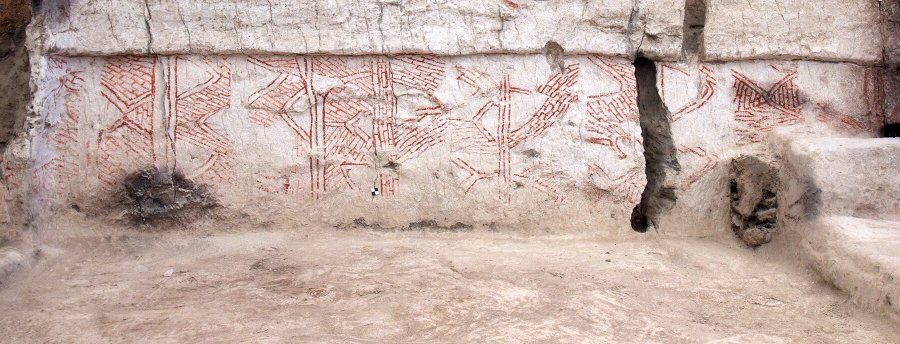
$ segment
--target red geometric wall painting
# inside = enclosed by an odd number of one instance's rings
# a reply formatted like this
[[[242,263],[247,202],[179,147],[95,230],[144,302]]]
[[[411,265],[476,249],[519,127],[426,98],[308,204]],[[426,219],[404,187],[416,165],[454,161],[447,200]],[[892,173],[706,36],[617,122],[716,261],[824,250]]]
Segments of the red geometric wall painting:
[[[639,122],[637,103],[637,87],[633,66],[623,62],[615,62],[591,55],[588,60],[617,84],[616,90],[608,93],[589,95],[587,103],[588,122],[587,131],[592,135],[588,138],[589,142],[605,146],[614,151],[619,159],[625,159],[629,156],[621,144],[628,142],[640,144],[642,140],[639,132],[635,130],[635,124]]]
[[[732,70],[732,76],[734,80],[733,87],[735,91],[733,102],[736,106],[734,118],[738,122],[735,132],[738,136],[738,145],[743,145],[762,142],[765,135],[777,126],[801,123],[804,119],[801,113],[801,103],[798,89],[795,83],[797,75],[796,71],[792,70],[780,71],[783,75],[780,79],[767,88],[752,80],[739,72]]]
[[[642,152],[633,148],[642,144],[642,139],[640,134],[639,117],[637,102],[637,87],[633,64],[592,56],[588,58],[592,65],[604,74],[615,85],[612,91],[589,95],[587,103],[587,122],[588,142],[602,146],[614,153],[621,162]],[[643,164],[637,164],[617,173],[611,172],[611,168],[602,166],[597,162],[588,162],[587,169],[597,187],[607,191],[601,198],[609,197],[634,203],[638,201],[646,181]],[[631,147],[625,147],[629,143]]]
[[[254,123],[268,128],[279,121],[292,130],[296,138],[295,155],[307,159],[308,171],[293,169],[273,178],[263,178],[263,184],[278,183],[283,193],[300,190],[298,174],[308,174],[306,189],[314,200],[329,191],[358,188],[350,177],[351,169],[373,165],[370,153],[386,157],[389,162],[398,164],[417,155],[442,141],[446,128],[442,105],[433,94],[444,77],[445,69],[442,59],[430,56],[413,55],[392,58],[376,57],[354,60],[342,57],[252,57],[250,62],[267,70],[273,74],[268,84],[249,96],[250,119]],[[399,113],[394,87],[403,87],[416,90],[433,101],[432,105],[415,108],[412,113]],[[399,176],[388,169],[379,168],[379,174],[375,183],[383,195],[391,195],[398,191]],[[301,121],[290,112],[298,102],[305,102],[306,121]],[[317,85],[315,80],[320,76],[340,81],[340,85]],[[273,189],[263,185],[264,189]]]
[[[546,82],[533,89],[512,84],[509,73],[495,78],[477,68],[457,66],[458,80],[473,90],[473,94],[483,93],[490,95],[477,112],[452,120],[454,129],[450,140],[461,150],[450,159],[463,177],[459,184],[467,194],[484,181],[491,180],[497,182],[499,199],[507,202],[511,200],[510,190],[525,184],[557,197],[557,192],[544,175],[536,172],[542,166],[531,166],[517,170],[513,168],[512,150],[526,142],[541,136],[561,118],[578,98],[573,89],[578,80],[579,64],[569,64],[564,72],[551,75]],[[513,112],[513,103],[518,95],[541,95],[542,101],[536,109],[528,113]],[[490,128],[485,122],[494,124]],[[485,159],[491,155],[494,159]]]
[[[55,109],[59,112],[59,116],[52,125],[50,129],[42,133],[43,141],[54,154],[46,161],[39,163],[35,170],[45,179],[40,181],[40,186],[46,186],[47,179],[62,182],[70,180],[79,175],[82,169],[81,162],[78,158],[82,147],[78,133],[78,126],[82,115],[84,79],[84,71],[70,66],[65,60],[57,58],[50,58],[46,61],[48,65],[47,74],[56,77],[43,106],[48,109]],[[62,193],[65,188],[59,187],[54,189]]]
[[[715,94],[718,83],[714,70],[710,67],[706,65],[700,65],[699,69],[700,85],[698,92],[689,102],[674,109],[670,109],[673,122],[677,122],[687,115],[695,112],[709,102]],[[680,88],[684,88],[687,84],[692,82],[690,73],[681,68],[668,64],[662,64],[659,69],[660,77],[660,93],[663,101],[668,104],[671,100],[666,97],[667,88],[671,87]]]
[[[106,107],[113,112],[114,120],[111,124],[100,130],[97,139],[98,152],[97,157],[98,179],[108,187],[116,185],[127,173],[140,170],[156,163],[157,157],[154,148],[154,129],[156,64],[157,57],[115,57],[107,59],[101,71],[101,94],[107,101]]]
[[[863,100],[865,104],[865,112],[860,116],[854,116],[838,113],[834,113],[830,108],[827,102],[820,102],[816,103],[817,117],[819,121],[852,133],[862,133],[877,134],[880,130],[885,122],[895,121],[890,114],[885,113],[885,78],[884,71],[874,68],[868,68],[863,70],[861,77],[862,85],[861,91]]]
[[[223,133],[213,128],[208,121],[231,106],[231,68],[224,60],[206,57],[190,58],[172,57],[167,60],[166,85],[166,103],[168,107],[166,118],[168,132],[166,136],[170,141],[166,148],[167,165],[178,168],[176,144],[186,144],[193,154],[198,150],[202,151],[203,161],[199,166],[195,166],[189,171],[191,179],[206,184],[218,184],[234,181],[233,162],[233,149],[229,140]]]

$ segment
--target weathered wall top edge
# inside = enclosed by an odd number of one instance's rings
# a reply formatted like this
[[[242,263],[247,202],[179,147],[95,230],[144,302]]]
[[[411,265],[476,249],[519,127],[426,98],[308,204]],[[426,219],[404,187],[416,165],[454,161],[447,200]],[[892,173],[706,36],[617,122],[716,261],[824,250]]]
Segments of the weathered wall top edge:
[[[546,53],[545,49],[507,50],[495,49],[464,53],[437,53],[429,51],[409,49],[405,50],[384,52],[380,51],[307,51],[254,49],[238,50],[230,49],[212,50],[208,49],[192,50],[168,50],[148,52],[142,49],[126,49],[118,51],[84,50],[73,50],[69,49],[55,50],[46,49],[43,54],[47,56],[72,57],[101,57],[124,56],[183,56],[190,55],[213,56],[268,55],[278,56],[295,55],[330,56],[385,56],[408,55],[427,55],[443,57],[459,57],[493,55],[541,55]],[[700,63],[713,63],[783,61],[807,61],[829,63],[847,63],[865,66],[882,66],[886,63],[882,60],[806,55],[784,54],[757,54],[734,57],[730,56],[704,56],[700,59]],[[578,49],[564,52],[564,56],[568,57],[589,56],[596,56],[618,58],[633,60],[637,57],[633,53]],[[659,62],[687,62],[691,61],[681,56],[645,56],[650,59]]]
[[[501,49],[490,49],[467,52],[438,52],[419,49],[411,49],[380,51],[320,50],[304,51],[300,50],[254,49],[206,49],[184,50],[180,49],[164,50],[154,50],[148,54],[147,49],[135,49],[105,50],[81,48],[77,49],[57,49],[49,48],[43,50],[43,54],[49,56],[74,57],[103,57],[133,55],[171,56],[184,55],[299,55],[342,56],[362,56],[427,55],[447,57],[460,57],[484,55],[522,55],[545,54],[546,50],[541,48],[509,50]],[[707,63],[716,63],[766,61],[810,61],[840,63],[849,63],[867,66],[884,66],[886,62],[882,59],[855,58],[840,56],[829,56],[813,54],[749,54],[737,56],[713,55],[708,54],[700,58],[700,62]],[[635,59],[637,54],[633,52],[603,50],[574,49],[565,51],[564,56],[573,56],[588,55],[623,58],[631,60]],[[640,54],[650,59],[659,62],[687,62],[692,59],[679,55],[656,55]]]
[[[306,0],[291,4],[248,0],[229,2],[213,0],[164,0],[149,2],[137,0],[112,0],[78,1],[74,0],[57,6],[44,6],[40,14],[41,36],[47,54],[74,56],[87,55],[105,56],[137,53],[176,54],[314,54],[355,55],[425,53],[442,56],[507,53],[532,53],[541,51],[548,42],[556,42],[568,53],[600,54],[606,56],[633,56],[636,52],[675,60],[681,53],[682,11],[676,10],[684,7],[682,0],[646,0],[638,8],[629,1],[572,2],[563,0],[525,2],[503,1],[472,1],[437,2],[417,0],[388,1]]]
[[[148,52],[140,49],[127,49],[119,51],[79,50],[71,50],[67,49],[59,50],[44,49],[43,56],[97,58],[120,56],[188,56],[192,55],[203,56],[240,56],[253,55],[276,56],[343,56],[347,57],[360,56],[388,56],[411,55],[426,55],[442,57],[455,57],[515,55],[542,55],[546,53],[544,49],[514,50],[489,50],[467,53],[438,53],[420,50],[407,50],[383,52],[379,51],[360,52],[356,51],[312,51],[308,52],[284,50],[264,50],[260,49],[240,50],[225,49],[219,50],[169,50]],[[590,56],[597,56],[633,60],[635,55],[622,52],[618,52],[582,50],[565,51],[563,56],[567,57]],[[673,57],[651,59],[659,61],[675,62],[681,60]]]
[[[702,49],[707,55],[700,60],[711,62],[758,60],[805,60],[877,65],[897,60],[893,40],[881,35],[892,30],[881,19],[888,10],[868,1],[846,3],[839,0],[823,0],[821,4],[790,1],[759,0],[759,6],[736,0],[715,0],[700,8],[687,8],[683,0],[667,0],[571,2],[562,0],[534,1],[459,1],[449,2],[412,0],[390,1],[304,0],[292,4],[245,0],[232,3],[218,0],[163,0],[148,2],[137,0],[73,0],[44,6],[39,14],[44,54],[66,56],[102,56],[152,54],[163,55],[267,55],[304,54],[353,56],[370,55],[427,54],[441,56],[466,56],[482,54],[524,54],[541,53],[548,42],[558,43],[568,54],[589,54],[630,58],[640,55],[659,61],[691,60],[682,56],[686,18],[703,14]]]
[[[712,56],[706,55],[701,58],[701,62],[706,63],[752,62],[779,61],[804,61],[830,63],[846,63],[864,66],[885,66],[883,59],[872,59],[850,58],[835,56],[835,57],[815,55],[779,54],[751,54],[753,55],[733,56]]]

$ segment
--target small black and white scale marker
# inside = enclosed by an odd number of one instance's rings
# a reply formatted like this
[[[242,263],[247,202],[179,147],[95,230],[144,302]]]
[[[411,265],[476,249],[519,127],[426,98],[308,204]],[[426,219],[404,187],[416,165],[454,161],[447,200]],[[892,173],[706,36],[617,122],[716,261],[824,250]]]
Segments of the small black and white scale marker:
[[[375,187],[374,187],[372,188],[371,189],[371,193],[373,197],[376,196],[378,196],[380,193],[379,188]]]

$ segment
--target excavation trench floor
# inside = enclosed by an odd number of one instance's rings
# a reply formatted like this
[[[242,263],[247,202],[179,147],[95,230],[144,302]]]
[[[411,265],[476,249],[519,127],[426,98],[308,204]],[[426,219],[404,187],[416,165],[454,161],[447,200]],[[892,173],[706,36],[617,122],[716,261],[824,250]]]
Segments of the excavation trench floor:
[[[324,230],[316,231],[280,231],[220,234],[128,232],[124,234],[72,236],[47,245],[36,265],[0,286],[0,341],[11,343],[52,342],[75,343],[138,342],[166,343],[225,342],[291,343],[305,342],[360,343],[418,342],[423,343],[512,343],[689,342],[744,343],[900,343],[900,331],[894,322],[854,307],[843,294],[805,270],[768,255],[725,242],[702,239],[663,239],[651,236],[640,242],[607,242],[578,237],[540,236],[523,237],[485,233],[380,232]]]

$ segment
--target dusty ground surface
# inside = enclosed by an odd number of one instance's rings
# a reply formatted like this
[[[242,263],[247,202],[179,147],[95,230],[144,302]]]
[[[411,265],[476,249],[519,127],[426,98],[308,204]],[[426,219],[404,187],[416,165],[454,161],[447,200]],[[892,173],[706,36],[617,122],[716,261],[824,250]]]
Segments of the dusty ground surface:
[[[844,295],[805,270],[784,263],[762,250],[752,251],[732,243],[703,239],[663,239],[649,234],[645,241],[612,242],[572,236],[514,236],[478,231],[465,233],[344,231],[321,229],[223,233],[197,232],[144,233],[132,230],[87,230],[49,239],[40,259],[29,271],[19,273],[0,288],[0,341],[9,343],[204,342],[286,342],[381,343],[385,342],[452,343],[472,342],[595,343],[602,342],[825,343],[898,343],[900,331],[894,322],[855,308]]]

